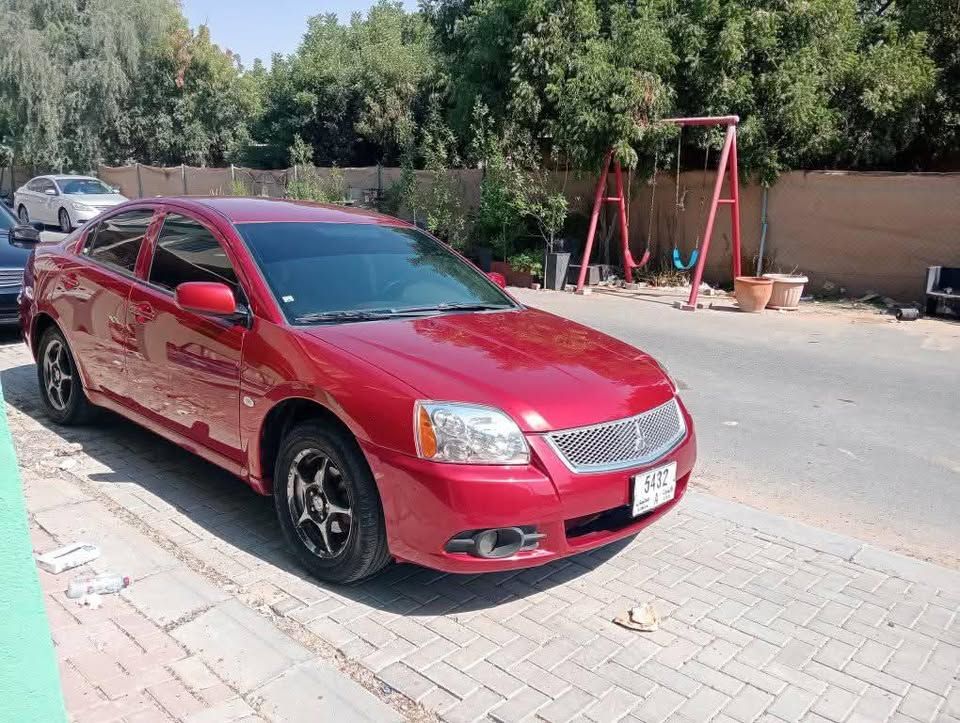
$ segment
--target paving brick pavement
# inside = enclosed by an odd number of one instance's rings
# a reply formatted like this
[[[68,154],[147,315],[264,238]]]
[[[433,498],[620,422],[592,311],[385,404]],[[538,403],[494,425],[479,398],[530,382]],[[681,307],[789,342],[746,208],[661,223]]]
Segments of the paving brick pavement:
[[[226,474],[113,415],[83,429],[52,429],[39,411],[34,369],[22,345],[0,346],[0,371],[24,479],[35,550],[81,537],[101,544],[105,554],[90,567],[129,573],[134,582],[122,595],[105,597],[101,610],[78,609],[61,594],[68,575],[42,577],[69,712],[76,720],[384,720],[392,714],[412,720],[578,721],[960,721],[960,575],[696,492],[675,512],[632,541],[544,567],[487,576],[452,576],[407,565],[396,565],[374,580],[352,587],[325,586],[304,575],[286,553],[274,522],[272,506]],[[652,599],[663,619],[656,633],[640,634],[612,625],[614,615]]]

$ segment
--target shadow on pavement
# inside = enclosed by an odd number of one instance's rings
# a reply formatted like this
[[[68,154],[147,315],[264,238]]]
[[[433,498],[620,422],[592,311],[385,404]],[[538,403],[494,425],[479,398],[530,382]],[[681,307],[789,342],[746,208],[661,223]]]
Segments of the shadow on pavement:
[[[306,584],[395,614],[442,614],[480,610],[570,582],[610,560],[630,543],[630,538],[596,550],[530,570],[478,575],[449,575],[410,564],[395,564],[375,578],[349,586],[327,585],[316,580],[300,567],[282,539],[271,498],[258,495],[238,478],[125,419],[103,410],[92,424],[81,427],[57,427],[45,416],[39,396],[34,364],[0,370],[6,404],[28,416],[65,441],[83,445],[82,455],[90,458],[99,470],[85,474],[96,483],[133,484],[176,508],[178,512],[225,543],[301,579]],[[424,596],[424,588],[445,579],[436,597]],[[523,585],[503,585],[516,575],[524,575]],[[413,611],[410,605],[411,599],[423,603]],[[50,450],[38,448],[38,455],[49,456]],[[37,440],[39,447],[49,447],[49,441]],[[0,345],[14,340],[2,335]],[[30,446],[30,439],[17,441]]]

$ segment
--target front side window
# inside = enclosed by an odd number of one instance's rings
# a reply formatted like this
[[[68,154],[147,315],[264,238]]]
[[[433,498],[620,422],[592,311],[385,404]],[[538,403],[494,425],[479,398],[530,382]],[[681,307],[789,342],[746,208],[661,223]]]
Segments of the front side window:
[[[86,178],[74,179],[66,178],[62,178],[58,180],[62,194],[86,195],[111,194],[114,192],[98,179]]]
[[[365,224],[291,222],[241,223],[236,227],[246,242],[289,321],[303,324],[337,319],[352,320],[362,314],[383,316],[436,312],[461,308],[474,310],[515,308],[515,304],[480,272],[433,238],[415,229]]]
[[[118,214],[103,221],[89,233],[83,253],[96,261],[129,273],[133,273],[139,252],[153,215],[153,210],[134,210]]]
[[[234,269],[221,245],[209,230],[197,221],[178,214],[168,214],[164,219],[162,229],[158,237],[148,280],[154,285],[173,291],[181,284],[187,282],[220,282],[229,285],[240,300],[243,296]]]

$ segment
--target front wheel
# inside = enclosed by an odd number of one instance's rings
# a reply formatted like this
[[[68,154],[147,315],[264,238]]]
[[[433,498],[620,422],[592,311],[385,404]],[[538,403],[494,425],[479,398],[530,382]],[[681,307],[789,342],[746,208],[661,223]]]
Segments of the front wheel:
[[[82,386],[74,359],[62,332],[57,327],[52,327],[43,334],[39,345],[38,363],[37,367],[41,396],[48,414],[57,424],[66,425],[80,424],[89,419],[92,409]]]
[[[72,223],[70,219],[69,214],[65,208],[61,208],[58,214],[58,218],[60,229],[62,233],[69,234],[72,230]]]
[[[284,438],[277,460],[274,476],[273,493],[276,511],[285,538],[308,571],[321,580],[334,583],[351,583],[379,572],[390,560],[382,508],[377,487],[367,463],[355,440],[343,429],[316,420],[296,425]]]

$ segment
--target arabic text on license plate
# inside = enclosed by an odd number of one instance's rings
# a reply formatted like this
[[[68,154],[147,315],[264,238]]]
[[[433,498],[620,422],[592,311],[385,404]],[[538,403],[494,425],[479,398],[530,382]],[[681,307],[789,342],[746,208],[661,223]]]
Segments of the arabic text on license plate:
[[[633,491],[633,500],[632,513],[634,517],[654,509],[674,498],[676,487],[676,462],[672,462],[666,465],[641,473],[632,477]]]

